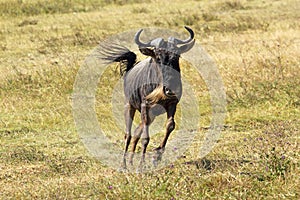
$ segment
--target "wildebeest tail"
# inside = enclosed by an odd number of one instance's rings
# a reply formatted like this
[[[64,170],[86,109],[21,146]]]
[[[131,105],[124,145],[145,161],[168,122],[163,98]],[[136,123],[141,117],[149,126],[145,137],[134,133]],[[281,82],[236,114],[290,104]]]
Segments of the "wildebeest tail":
[[[126,72],[127,72],[131,69],[132,69],[136,62],[136,54],[125,47],[120,45],[111,43],[106,43],[108,44],[103,44],[99,45],[99,48],[100,58],[107,61],[109,63],[115,62],[119,62],[120,64],[120,74],[122,75]]]

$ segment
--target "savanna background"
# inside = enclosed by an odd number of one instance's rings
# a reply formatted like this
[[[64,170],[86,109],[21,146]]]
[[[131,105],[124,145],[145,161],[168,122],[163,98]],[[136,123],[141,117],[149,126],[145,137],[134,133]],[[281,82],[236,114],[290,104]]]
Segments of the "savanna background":
[[[50,0],[0,0],[0,164],[0,199],[202,199],[300,199],[300,154],[299,150],[300,131],[300,2],[296,0],[213,0],[165,1],[121,0],[64,0],[60,1]],[[183,31],[184,24],[190,26],[195,32],[196,40],[213,58],[223,79],[227,96],[227,115],[222,135],[212,152],[203,159],[197,157],[200,143],[197,136],[186,153],[173,164],[153,173],[120,173],[104,165],[89,155],[81,141],[74,124],[71,101],[73,86],[77,72],[87,55],[104,39],[114,34],[129,30],[137,30],[142,27],[157,27]],[[182,73],[194,83],[201,113],[200,133],[208,129],[211,112],[208,92],[203,80],[193,77],[193,69],[187,66],[182,68]],[[109,103],[112,84],[120,78],[115,72],[115,65],[104,72],[101,88],[101,95],[97,95],[97,110],[101,122],[111,118],[108,107],[100,103]],[[115,143],[122,143],[123,132],[110,137]]]

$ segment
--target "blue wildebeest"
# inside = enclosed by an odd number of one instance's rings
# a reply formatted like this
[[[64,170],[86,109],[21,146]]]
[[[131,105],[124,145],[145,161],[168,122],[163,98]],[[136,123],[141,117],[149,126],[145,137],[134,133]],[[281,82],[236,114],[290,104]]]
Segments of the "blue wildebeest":
[[[180,54],[187,52],[192,48],[195,42],[194,37],[194,33],[191,28],[185,27],[190,34],[189,38],[185,40],[181,40],[170,36],[166,42],[163,38],[157,38],[145,43],[141,42],[139,38],[143,30],[139,30],[135,35],[134,40],[138,46],[141,53],[150,57],[140,62],[136,62],[136,54],[125,47],[115,44],[109,44],[102,46],[101,52],[102,58],[111,62],[121,62],[120,72],[124,80],[125,106],[125,120],[126,124],[125,137],[125,149],[123,161],[123,167],[126,168],[126,159],[129,146],[132,138],[132,153],[129,160],[132,165],[132,159],[138,142],[141,137],[142,149],[142,157],[140,165],[144,162],[146,150],[149,140],[149,126],[153,121],[155,117],[163,113],[167,112],[167,119],[165,135],[159,147],[155,148],[155,161],[160,160],[165,148],[170,133],[174,130],[175,126],[174,116],[176,111],[176,107],[182,95],[182,87],[179,62]],[[132,135],[131,132],[132,122],[137,109],[141,114],[141,122]]]

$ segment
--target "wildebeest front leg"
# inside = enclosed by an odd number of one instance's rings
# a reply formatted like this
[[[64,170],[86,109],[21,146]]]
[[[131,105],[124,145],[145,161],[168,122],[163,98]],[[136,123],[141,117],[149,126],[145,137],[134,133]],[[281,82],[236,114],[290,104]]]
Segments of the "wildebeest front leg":
[[[127,169],[126,168],[126,160],[128,148],[131,140],[131,130],[132,124],[136,109],[131,106],[130,104],[126,104],[125,107],[125,123],[126,127],[125,134],[125,148],[123,158],[123,168]]]
[[[137,144],[141,136],[143,129],[143,123],[140,123],[138,127],[135,130],[133,136],[131,151],[131,155],[129,161],[132,166],[133,164],[133,159]]]
[[[149,121],[150,121],[148,116],[148,112],[145,100],[141,105],[141,119],[143,126],[142,134],[141,135],[142,151],[142,155],[140,163],[140,166],[141,168],[145,160],[145,157],[146,149],[150,139],[149,136]]]
[[[167,107],[167,119],[165,135],[163,140],[159,147],[155,149],[156,153],[154,157],[154,163],[156,166],[157,162],[157,161],[161,160],[163,152],[164,152],[167,141],[171,133],[175,128],[175,123],[174,118],[176,110],[176,108],[177,104],[171,104],[171,105]]]
[[[144,131],[144,127],[147,126],[147,131],[149,132],[149,127],[150,125],[153,121],[155,117],[156,116],[151,115],[150,116],[148,112],[147,120],[146,126],[142,118],[142,122],[139,125],[135,130],[133,136],[131,151],[132,152],[130,157],[129,161],[132,166],[133,162],[133,159],[136,148],[138,142],[141,137],[141,136]],[[145,141],[142,140],[142,143],[146,142]],[[143,135],[143,139],[145,136],[146,135]],[[149,144],[149,140],[148,138],[148,142]],[[149,138],[149,133],[148,135]],[[147,112],[149,111],[145,111]]]

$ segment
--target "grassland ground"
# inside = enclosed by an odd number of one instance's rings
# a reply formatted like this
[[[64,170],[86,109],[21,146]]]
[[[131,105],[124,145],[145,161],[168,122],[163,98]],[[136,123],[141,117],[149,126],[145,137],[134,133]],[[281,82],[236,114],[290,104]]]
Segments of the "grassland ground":
[[[203,199],[300,199],[300,118],[300,2],[296,0],[260,1],[256,0],[168,1],[119,0],[109,1],[84,0],[38,1],[0,0],[0,164],[0,199]],[[197,157],[201,141],[201,134],[197,136],[186,153],[170,166],[152,173],[138,174],[124,174],[117,172],[91,157],[80,140],[72,115],[71,99],[75,77],[86,56],[97,46],[99,42],[113,34],[143,27],[157,27],[183,31],[184,24],[190,26],[195,32],[196,41],[209,53],[216,63],[226,88],[227,100],[227,116],[222,136],[213,151],[202,160]],[[122,147],[123,131],[111,133],[114,125],[111,113],[110,100],[113,84],[120,78],[115,73],[115,66],[111,66],[104,73],[97,93],[96,112],[111,140]],[[201,116],[199,133],[203,133],[209,125],[211,112],[208,90],[202,79],[196,76],[192,67],[183,62],[182,74],[193,83],[193,88],[197,96]],[[155,145],[159,138],[154,137],[150,145]]]

